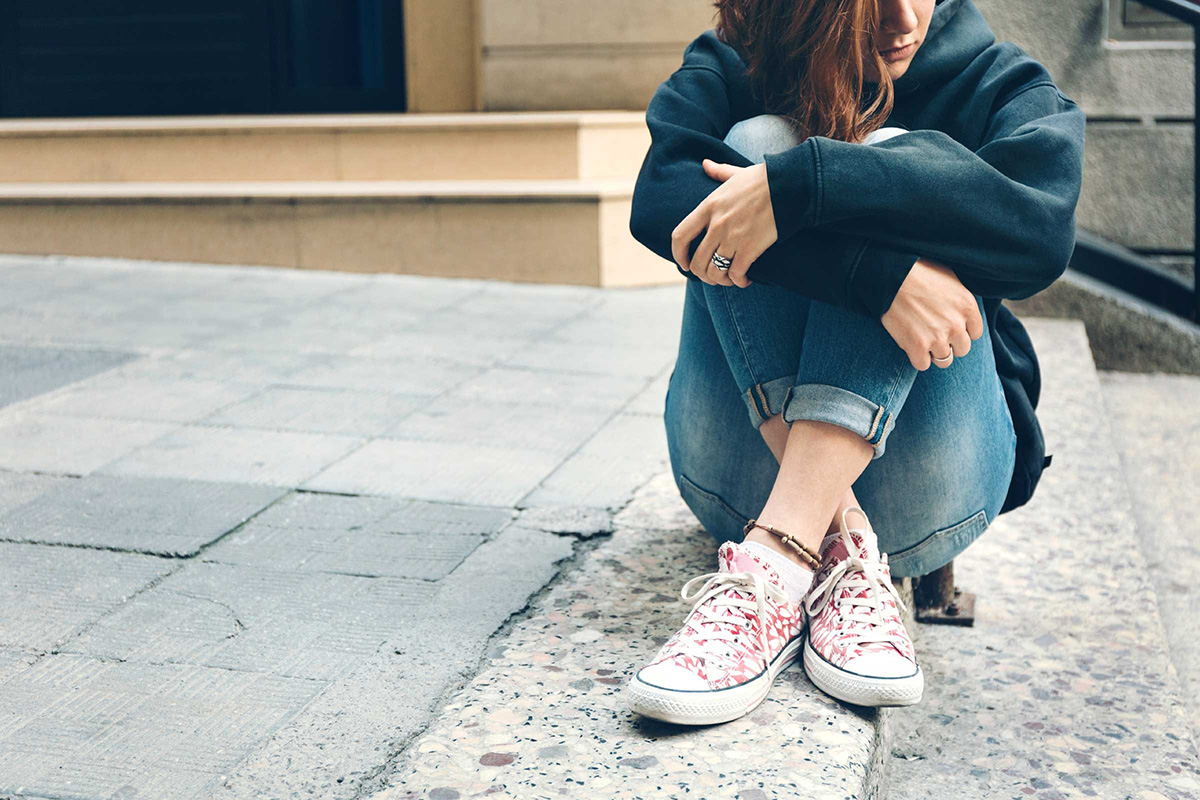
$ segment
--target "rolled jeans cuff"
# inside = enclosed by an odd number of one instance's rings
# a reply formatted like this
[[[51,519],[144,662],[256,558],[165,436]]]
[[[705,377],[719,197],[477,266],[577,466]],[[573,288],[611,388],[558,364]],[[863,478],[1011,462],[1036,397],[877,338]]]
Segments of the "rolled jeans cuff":
[[[789,423],[802,419],[820,421],[838,425],[857,433],[875,448],[872,460],[882,457],[884,453],[887,435],[894,426],[894,415],[884,407],[856,393],[843,388],[826,384],[808,383],[790,387],[790,395],[785,402],[782,418]]]
[[[756,428],[761,426],[768,418],[782,412],[788,400],[788,393],[792,390],[795,379],[794,375],[780,377],[763,383],[754,384],[747,389],[743,396],[747,404],[750,417],[753,424]]]

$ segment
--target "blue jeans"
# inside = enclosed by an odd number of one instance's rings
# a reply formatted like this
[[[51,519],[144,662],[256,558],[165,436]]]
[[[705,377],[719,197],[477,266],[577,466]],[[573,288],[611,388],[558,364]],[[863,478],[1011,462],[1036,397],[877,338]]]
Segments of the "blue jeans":
[[[947,563],[983,533],[997,515],[1006,495],[1015,461],[1016,436],[996,369],[985,315],[983,335],[947,367],[917,370],[879,321],[778,287],[754,283],[745,289],[687,281],[679,353],[669,384],[664,413],[671,465],[681,497],[716,541],[743,540],[742,526],[763,508],[779,467],[757,428],[770,416],[781,412],[785,421],[817,420],[840,425],[864,437],[874,448],[873,456],[853,487],[896,577],[924,575]],[[781,151],[798,143],[780,117],[764,115],[737,123],[725,140],[757,164],[765,153]],[[862,143],[862,147],[899,131],[885,129]],[[798,263],[797,269],[821,267]]]

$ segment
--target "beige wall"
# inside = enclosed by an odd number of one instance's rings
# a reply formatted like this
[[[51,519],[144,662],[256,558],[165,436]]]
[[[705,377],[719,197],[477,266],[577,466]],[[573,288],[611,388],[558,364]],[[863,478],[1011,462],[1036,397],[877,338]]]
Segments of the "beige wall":
[[[479,91],[479,0],[404,0],[405,67],[408,112],[452,112],[481,110],[482,101]]]
[[[712,24],[715,10],[709,0],[460,0],[405,0],[407,67],[412,111],[644,109],[655,87],[679,65],[685,45]]]

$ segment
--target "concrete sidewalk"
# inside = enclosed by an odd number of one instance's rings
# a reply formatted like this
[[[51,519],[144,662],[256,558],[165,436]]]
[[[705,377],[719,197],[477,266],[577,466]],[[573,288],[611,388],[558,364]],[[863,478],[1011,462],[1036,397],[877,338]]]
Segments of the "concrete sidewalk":
[[[4,258],[0,264],[0,612],[0,795],[41,798],[359,796],[372,790],[441,703],[478,671],[490,638],[565,566],[611,529],[611,515],[666,465],[660,408],[678,337],[681,289],[603,290],[373,275],[75,259]]]
[[[782,673],[762,707],[730,724],[683,729],[636,716],[622,705],[622,685],[687,614],[678,589],[688,577],[715,570],[715,544],[682,503],[669,476],[660,410],[678,336],[682,289],[602,290],[318,272],[87,260],[4,258],[0,262],[0,474],[0,798],[512,798],[941,798],[1194,800],[1200,793],[1195,748],[1145,559],[1135,546],[1134,517],[1107,420],[1095,411],[1101,392],[1082,322],[1027,319],[1045,378],[1039,412],[1054,461],[1035,500],[1001,519],[955,563],[960,586],[978,593],[976,627],[916,626],[914,635],[928,682],[922,704],[903,710],[850,708],[817,691],[798,664]]]

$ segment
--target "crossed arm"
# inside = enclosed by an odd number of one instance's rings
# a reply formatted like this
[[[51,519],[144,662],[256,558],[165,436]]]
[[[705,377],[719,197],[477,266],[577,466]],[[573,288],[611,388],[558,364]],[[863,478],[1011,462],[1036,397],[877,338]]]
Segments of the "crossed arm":
[[[883,315],[918,257],[930,258],[952,269],[967,290],[982,296],[1025,298],[1050,285],[1065,269],[1075,244],[1074,212],[1081,186],[1084,113],[1043,74],[1003,92],[987,120],[982,143],[974,152],[942,131],[920,129],[868,146],[815,136],[782,153],[768,154],[765,161],[779,239],[762,253],[747,275],[754,281],[783,286],[871,317]],[[703,158],[744,167],[752,163],[722,140],[735,121],[759,112],[746,106],[744,87],[732,92],[725,66],[702,36],[687,48],[683,65],[658,87],[645,112],[652,142],[635,185],[630,228],[637,241],[672,262],[670,236],[675,227],[720,184],[703,171]]]

